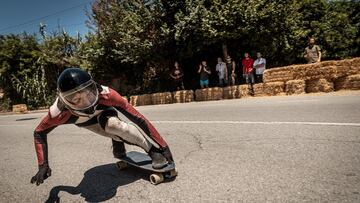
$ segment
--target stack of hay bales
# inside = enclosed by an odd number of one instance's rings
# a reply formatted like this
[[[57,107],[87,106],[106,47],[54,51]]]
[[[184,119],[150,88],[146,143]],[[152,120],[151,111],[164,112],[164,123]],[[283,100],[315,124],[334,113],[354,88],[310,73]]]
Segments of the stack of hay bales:
[[[223,95],[223,89],[218,87],[213,87],[215,88],[211,88],[199,89],[195,91],[195,100],[198,101],[204,101],[217,100],[221,100]]]
[[[355,74],[357,75],[352,75],[340,78],[339,79],[335,81],[335,90],[347,89],[350,90],[359,90],[360,88],[360,74]]]
[[[151,94],[151,98],[152,104],[156,105],[159,104],[168,104],[172,103],[172,96],[171,92],[164,92],[162,93],[157,93]]]
[[[347,59],[339,61],[338,62],[336,67],[337,71],[337,78],[341,78],[346,76],[360,74],[360,56],[359,58]]]
[[[290,80],[285,83],[285,91],[287,95],[297,94],[301,94],[305,93],[305,80]]]
[[[224,87],[223,90],[223,99],[233,99],[240,98],[240,95],[239,86],[227,86],[229,87]]]
[[[183,103],[190,102],[194,101],[194,94],[193,90],[183,90],[181,91],[177,91],[172,93],[173,97],[173,102],[176,103]]]
[[[250,91],[249,85],[240,85],[238,86],[239,92],[239,96],[240,98],[245,97],[252,96],[252,93]]]
[[[26,113],[28,112],[27,105],[25,104],[16,104],[18,105],[13,105],[12,107],[12,111],[15,113]]]
[[[285,87],[285,83],[283,82],[270,82],[268,83],[264,83],[263,86],[263,93],[268,96],[282,95],[286,94],[284,92]]]
[[[149,94],[142,94],[144,95],[139,95],[131,96],[130,99],[130,104],[134,106],[140,106],[147,105],[151,105],[152,103],[151,95]]]
[[[334,86],[333,82],[330,82],[326,79],[313,79],[315,80],[310,80],[306,81],[306,92],[308,93],[325,92],[330,92],[334,90]]]

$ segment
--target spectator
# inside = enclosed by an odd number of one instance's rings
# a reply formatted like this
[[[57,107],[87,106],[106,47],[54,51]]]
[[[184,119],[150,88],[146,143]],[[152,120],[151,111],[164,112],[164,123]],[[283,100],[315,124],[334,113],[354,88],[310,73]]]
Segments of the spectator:
[[[255,76],[256,83],[262,83],[263,81],[263,73],[266,68],[266,59],[264,58],[262,58],[262,56],[260,52],[257,53],[257,58],[254,63],[253,66],[255,68],[256,78]]]
[[[208,88],[209,86],[209,75],[211,74],[211,70],[210,69],[207,65],[207,63],[204,59],[199,66],[198,72],[200,75],[200,84],[201,88],[205,88],[204,87]]]
[[[319,46],[315,44],[315,40],[312,36],[309,40],[309,46],[305,48],[304,54],[304,58],[306,59],[308,63],[316,63],[321,61],[321,50]]]
[[[218,64],[216,66],[216,70],[218,73],[219,81],[218,85],[221,87],[223,87],[227,82],[227,68],[225,63],[223,62],[221,57],[218,57]]]
[[[183,78],[184,74],[183,71],[179,65],[180,64],[176,61],[175,60],[174,67],[170,74],[171,79],[172,77],[173,83],[173,89],[176,91],[180,90],[184,90]]]
[[[254,61],[247,52],[246,54],[245,52],[245,57],[242,61],[243,71],[243,76],[245,79],[247,84],[253,84],[254,82],[253,67]]]
[[[229,54],[226,59],[227,73],[228,78],[227,76],[228,85],[235,85],[236,80],[235,82],[236,77],[235,70],[236,66],[235,61],[234,62]]]

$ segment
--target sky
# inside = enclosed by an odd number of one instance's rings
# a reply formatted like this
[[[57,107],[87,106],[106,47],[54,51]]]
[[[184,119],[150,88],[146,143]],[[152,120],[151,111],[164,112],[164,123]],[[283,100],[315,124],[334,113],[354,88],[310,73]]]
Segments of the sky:
[[[31,34],[35,33],[39,35],[39,24],[41,23],[46,24],[46,32],[51,33],[57,31],[60,24],[61,29],[64,28],[66,32],[72,36],[76,36],[78,31],[81,35],[85,35],[89,30],[86,25],[86,21],[88,18],[86,14],[86,10],[91,11],[91,3],[95,0],[0,0],[0,35],[4,35],[12,33],[17,34],[25,31]]]

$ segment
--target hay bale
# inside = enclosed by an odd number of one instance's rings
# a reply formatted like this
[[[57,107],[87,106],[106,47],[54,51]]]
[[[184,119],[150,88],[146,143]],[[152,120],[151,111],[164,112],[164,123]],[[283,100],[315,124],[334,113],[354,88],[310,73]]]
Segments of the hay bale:
[[[16,104],[18,105],[13,105],[12,107],[12,111],[15,113],[26,113],[28,112],[27,105],[25,104]]]
[[[131,96],[130,99],[130,104],[134,106],[135,106],[151,105],[152,104],[151,95],[147,94],[142,94],[144,95],[139,95]]]
[[[238,86],[239,92],[239,96],[240,98],[245,97],[252,96],[252,93],[250,89],[249,85],[240,85]]]
[[[217,100],[221,100],[222,98],[223,93],[223,89],[219,87],[214,87],[216,88],[211,88],[199,89],[195,91],[195,100],[198,101],[204,101]]]
[[[272,96],[284,94],[285,84],[284,82],[271,82],[269,83],[264,83],[263,88],[264,95],[265,94],[269,96]]]
[[[313,69],[317,68],[316,67],[316,65],[312,64],[302,64],[300,65],[294,65],[293,68],[294,66],[293,72],[294,70],[293,76],[294,76],[292,80],[304,80],[306,76],[307,71]]]
[[[284,66],[286,67],[274,68],[265,70],[263,75],[263,79],[265,83],[274,82],[284,82],[290,80],[291,80],[295,77],[294,76],[293,66]]]
[[[358,67],[359,69],[360,65],[360,57],[356,57],[358,58],[353,58],[351,61],[351,65],[355,67]]]
[[[173,102],[176,103],[183,103],[190,102],[194,101],[194,92],[191,90],[183,90],[181,91],[177,91],[172,93],[173,97]]]
[[[171,92],[164,92],[162,93],[157,93],[151,94],[151,98],[152,104],[156,104],[154,105],[161,104],[168,104],[172,103],[172,97],[173,99]]]
[[[207,100],[221,100],[223,97],[223,88],[217,87],[213,87],[215,88],[208,88],[207,95]]]
[[[291,81],[287,81],[285,85],[285,91],[287,95],[297,94],[301,94],[305,93],[305,81],[303,80],[289,80]]]
[[[257,83],[259,84],[254,84],[253,87],[254,96],[265,96],[264,89],[264,83]]]
[[[337,71],[336,66],[332,66],[320,67],[320,64],[316,66],[311,66],[311,70],[309,67],[306,71],[305,77],[302,79],[306,80],[325,79],[329,80],[327,81],[331,81],[334,80],[337,76]]]
[[[348,59],[342,60],[338,62],[338,66],[336,66],[337,74],[337,78],[341,78],[349,75],[353,75],[360,74],[360,58],[354,58],[352,59]]]
[[[195,92],[195,100],[198,101],[203,101],[207,100],[207,94],[208,88],[204,88],[206,89],[197,89]]]
[[[328,80],[324,79],[316,79],[314,80],[310,80],[306,82],[306,92],[308,93],[325,92],[330,92],[334,90],[334,86],[333,82],[329,82]]]
[[[335,66],[337,66],[339,62],[338,60],[331,60],[327,61],[323,61],[320,63],[320,67]]]
[[[356,74],[356,75],[347,76],[342,78],[337,79],[335,82],[335,90],[340,90],[344,89],[353,90],[360,90],[360,74]]]
[[[229,87],[224,87],[223,90],[223,98],[226,99],[233,99],[240,98],[240,95],[239,86],[227,86]]]

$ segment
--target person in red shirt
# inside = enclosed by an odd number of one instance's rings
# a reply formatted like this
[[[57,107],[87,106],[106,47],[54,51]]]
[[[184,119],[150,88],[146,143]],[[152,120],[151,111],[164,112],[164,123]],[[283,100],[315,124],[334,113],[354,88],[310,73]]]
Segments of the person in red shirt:
[[[254,83],[253,66],[254,60],[250,57],[249,53],[245,53],[245,57],[242,61],[243,71],[243,76],[245,79],[247,84],[252,84]]]
[[[124,143],[138,146],[148,153],[152,160],[153,168],[163,168],[168,164],[174,162],[168,145],[149,120],[128,103],[118,92],[106,86],[103,86],[95,82],[87,72],[79,68],[68,68],[60,74],[57,83],[57,94],[58,96],[46,115],[38,125],[34,131],[34,139],[35,149],[38,161],[38,172],[31,179],[31,183],[35,183],[39,186],[46,179],[51,176],[51,171],[48,158],[48,151],[47,134],[55,128],[64,124],[73,124],[112,139],[114,157],[119,158],[126,156]],[[126,121],[126,117],[131,122]]]

